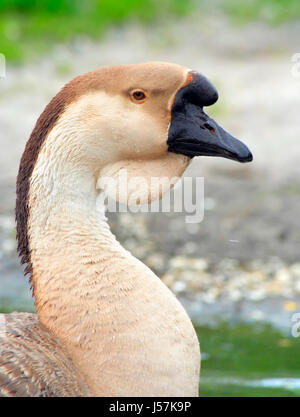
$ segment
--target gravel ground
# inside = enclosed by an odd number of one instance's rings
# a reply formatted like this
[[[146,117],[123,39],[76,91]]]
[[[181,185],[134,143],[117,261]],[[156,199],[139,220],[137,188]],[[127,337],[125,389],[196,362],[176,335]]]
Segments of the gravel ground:
[[[158,60],[180,63],[202,72],[218,86],[220,102],[209,111],[228,130],[245,141],[254,154],[254,162],[246,165],[216,158],[197,158],[189,169],[189,173],[205,177],[205,216],[200,224],[185,224],[184,214],[135,214],[109,215],[113,230],[125,246],[154,269],[179,296],[193,317],[200,323],[223,319],[266,320],[287,328],[290,324],[290,315],[300,308],[300,261],[299,254],[300,232],[298,217],[300,206],[300,149],[298,143],[300,136],[299,112],[300,98],[300,79],[292,76],[291,56],[300,50],[300,24],[285,25],[278,28],[270,28],[256,24],[239,27],[231,27],[223,16],[217,15],[206,18],[196,14],[188,20],[161,24],[145,29],[132,25],[112,30],[97,44],[85,39],[78,39],[68,46],[59,46],[50,54],[38,61],[18,67],[8,66],[6,79],[0,79],[0,123],[1,127],[0,180],[0,300],[7,300],[16,308],[28,308],[32,305],[29,290],[16,256],[13,214],[15,193],[14,186],[19,158],[36,119],[49,100],[66,81],[78,74],[103,65]]]

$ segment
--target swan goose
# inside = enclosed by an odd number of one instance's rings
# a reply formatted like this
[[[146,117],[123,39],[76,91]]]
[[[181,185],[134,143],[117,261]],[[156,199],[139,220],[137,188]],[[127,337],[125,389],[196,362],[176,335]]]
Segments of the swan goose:
[[[97,185],[103,176],[110,176],[117,180],[117,173],[126,169],[129,177],[138,175],[150,180],[152,175],[167,177],[181,176],[193,156],[201,155],[221,156],[242,162],[250,161],[253,157],[247,147],[222,129],[203,111],[203,107],[214,103],[218,97],[216,90],[204,76],[181,66],[167,63],[146,63],[103,68],[78,76],[63,87],[47,106],[39,118],[27,144],[20,163],[17,185],[16,213],[18,250],[31,281],[37,314],[17,313],[0,315],[0,396],[198,396],[200,358],[199,344],[190,319],[177,299],[152,271],[123,248],[111,233],[104,214],[96,210]],[[159,198],[161,193],[154,195],[145,187],[143,201]]]

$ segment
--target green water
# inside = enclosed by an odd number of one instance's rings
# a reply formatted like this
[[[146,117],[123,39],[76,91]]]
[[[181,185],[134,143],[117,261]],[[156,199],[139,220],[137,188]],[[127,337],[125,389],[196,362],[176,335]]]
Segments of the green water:
[[[200,396],[300,396],[300,338],[293,338],[280,332],[267,324],[259,323],[255,324],[240,324],[233,326],[226,324],[221,324],[214,328],[208,327],[196,327],[197,332],[200,342],[203,358],[201,368],[200,388],[199,392]],[[260,386],[264,383],[268,386]],[[282,385],[277,387],[273,384]]]
[[[230,325],[226,323],[222,323],[215,327],[195,326],[200,342],[202,358],[199,396],[213,396],[300,396],[300,338],[294,338],[279,331],[264,323]],[[8,301],[0,298],[0,312],[22,311],[21,307],[12,306]]]

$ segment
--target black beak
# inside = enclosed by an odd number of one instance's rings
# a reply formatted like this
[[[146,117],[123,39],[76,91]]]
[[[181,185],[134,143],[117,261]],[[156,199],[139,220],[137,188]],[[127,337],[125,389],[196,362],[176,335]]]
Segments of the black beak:
[[[218,98],[218,94],[215,88],[203,75],[190,71],[189,76],[190,82],[180,89],[175,96],[171,111],[171,123],[169,129],[168,142],[168,151],[185,155],[191,158],[200,155],[225,157],[231,159],[241,162],[250,162],[253,158],[249,149],[240,141],[229,134],[204,112],[203,107],[214,104]]]

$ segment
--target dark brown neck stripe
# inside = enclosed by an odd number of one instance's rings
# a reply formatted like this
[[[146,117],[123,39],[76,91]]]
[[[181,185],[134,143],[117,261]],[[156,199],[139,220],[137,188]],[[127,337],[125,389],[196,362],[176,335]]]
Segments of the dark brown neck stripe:
[[[25,275],[30,273],[30,282],[32,277],[32,265],[30,257],[30,249],[28,231],[29,208],[28,203],[30,180],[40,150],[48,134],[51,130],[66,107],[78,97],[88,92],[106,88],[103,75],[113,70],[106,68],[92,71],[78,76],[65,85],[56,96],[52,99],[38,119],[24,150],[21,160],[17,179],[16,190],[17,195],[16,202],[16,217],[17,229],[18,251],[22,264],[26,264]]]
[[[31,265],[28,231],[28,226],[29,208],[28,203],[30,179],[41,147],[48,133],[52,129],[61,113],[63,112],[66,102],[66,97],[62,89],[50,102],[38,119],[27,143],[23,154],[20,163],[16,186],[16,208],[15,212],[17,228],[18,251],[22,264],[26,264],[25,275],[30,273],[30,281],[31,283],[32,263]]]

